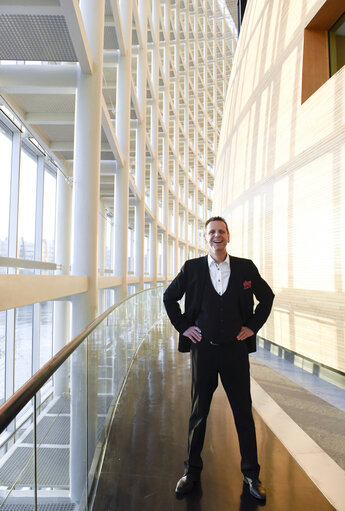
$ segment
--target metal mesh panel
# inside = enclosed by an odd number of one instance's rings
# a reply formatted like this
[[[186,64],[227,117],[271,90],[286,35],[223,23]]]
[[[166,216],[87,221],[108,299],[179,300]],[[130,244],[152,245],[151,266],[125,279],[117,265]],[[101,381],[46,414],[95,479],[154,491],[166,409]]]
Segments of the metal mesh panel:
[[[37,453],[38,457],[38,485],[42,487],[68,488],[69,484],[69,448],[48,448],[44,447],[38,449]],[[16,486],[18,487],[33,486],[34,482],[32,455],[33,457],[33,448],[27,447],[18,447],[0,469],[0,486],[11,486],[16,480],[21,470],[26,466]]]
[[[112,392],[112,379],[101,379],[101,377],[98,381],[98,389],[99,393],[103,394],[108,393],[108,394]]]
[[[70,412],[70,399],[65,397],[60,397],[54,405],[49,409],[49,413],[52,414],[69,414]]]
[[[50,113],[73,113],[75,106],[75,95],[69,94],[58,95],[56,94],[46,94],[43,96],[40,94],[16,94],[16,97],[24,110],[28,112],[43,113],[49,112]]]
[[[62,416],[51,416],[47,415],[40,420],[37,426],[37,440],[38,444],[42,444],[69,445],[70,437],[70,417]],[[33,435],[32,430],[25,438],[23,441],[25,443],[33,443]]]
[[[0,59],[7,60],[50,61],[77,62],[77,58],[64,16],[54,15],[32,15],[10,14],[2,14],[0,17]]]
[[[98,415],[97,422],[97,441],[100,441],[102,436],[102,433],[104,429],[105,423],[105,417],[99,417]]]
[[[107,414],[110,406],[113,399],[113,396],[110,394],[106,394],[102,395],[98,395],[97,399],[98,409],[98,414]]]
[[[56,502],[52,503],[38,503],[38,511],[74,511],[77,506],[72,503],[61,503]],[[23,502],[24,503],[7,503],[0,509],[3,511],[32,511],[34,507],[32,503],[27,503]]]
[[[110,378],[112,377],[112,373],[113,371],[112,367],[108,366],[101,366],[100,368],[99,366],[98,373],[99,377],[104,378]]]

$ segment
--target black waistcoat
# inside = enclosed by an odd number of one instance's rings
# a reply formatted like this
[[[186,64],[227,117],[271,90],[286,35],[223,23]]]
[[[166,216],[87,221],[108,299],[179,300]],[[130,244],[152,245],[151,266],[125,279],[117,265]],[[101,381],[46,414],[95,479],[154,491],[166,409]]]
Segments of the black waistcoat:
[[[240,310],[238,293],[235,287],[232,283],[231,274],[226,291],[220,296],[214,288],[210,276],[208,267],[207,272],[201,305],[197,318],[196,324],[201,329],[202,335],[202,339],[207,342],[212,341],[218,344],[224,344],[236,340],[236,337],[243,325],[243,321]]]

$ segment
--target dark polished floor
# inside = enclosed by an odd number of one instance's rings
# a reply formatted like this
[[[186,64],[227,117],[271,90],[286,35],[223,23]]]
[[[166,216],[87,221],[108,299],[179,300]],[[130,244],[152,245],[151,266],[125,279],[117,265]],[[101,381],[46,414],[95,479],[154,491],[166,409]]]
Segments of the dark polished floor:
[[[168,321],[164,320],[151,331],[149,338],[145,340],[134,363],[117,410],[111,432],[93,509],[97,511],[183,511],[253,511],[261,507],[255,499],[243,492],[238,444],[232,416],[222,386],[218,387],[213,400],[209,417],[205,447],[203,453],[204,467],[200,486],[190,495],[182,499],[177,499],[174,492],[177,481],[183,472],[183,461],[186,455],[187,426],[190,408],[190,394],[189,355],[177,353],[175,335]],[[334,509],[259,417],[255,414],[261,470],[261,478],[267,490],[267,501],[264,507],[268,511],[328,511]]]

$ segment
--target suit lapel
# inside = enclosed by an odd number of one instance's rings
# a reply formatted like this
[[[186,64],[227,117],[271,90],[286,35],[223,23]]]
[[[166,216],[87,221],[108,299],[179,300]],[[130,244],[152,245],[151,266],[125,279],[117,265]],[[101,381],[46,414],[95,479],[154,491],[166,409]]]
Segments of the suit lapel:
[[[241,292],[240,291],[242,287],[242,274],[240,265],[238,264],[238,260],[235,259],[230,256],[230,269],[231,267],[230,283],[237,292]]]
[[[195,308],[195,318],[199,312],[201,305],[202,298],[205,286],[207,274],[208,270],[209,272],[208,265],[207,256],[205,256],[201,262],[200,266],[197,270],[198,274],[197,275],[197,283],[198,281]]]

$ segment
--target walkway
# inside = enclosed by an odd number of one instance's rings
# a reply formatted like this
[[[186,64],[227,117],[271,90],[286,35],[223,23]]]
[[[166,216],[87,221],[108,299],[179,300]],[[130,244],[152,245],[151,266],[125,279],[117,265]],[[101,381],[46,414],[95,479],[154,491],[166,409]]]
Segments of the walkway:
[[[186,455],[187,426],[190,408],[190,394],[189,357],[176,351],[176,335],[166,318],[160,324],[152,329],[149,338],[144,342],[134,363],[117,410],[109,440],[94,506],[94,511],[252,511],[257,510],[260,505],[257,501],[243,492],[238,445],[232,417],[223,389],[219,386],[214,396],[209,418],[205,447],[203,452],[204,466],[200,488],[189,496],[177,500],[174,491],[176,483],[183,472],[183,461]],[[262,467],[261,476],[268,494],[265,510],[270,511],[329,511],[334,509],[259,416],[255,412],[260,462]]]

